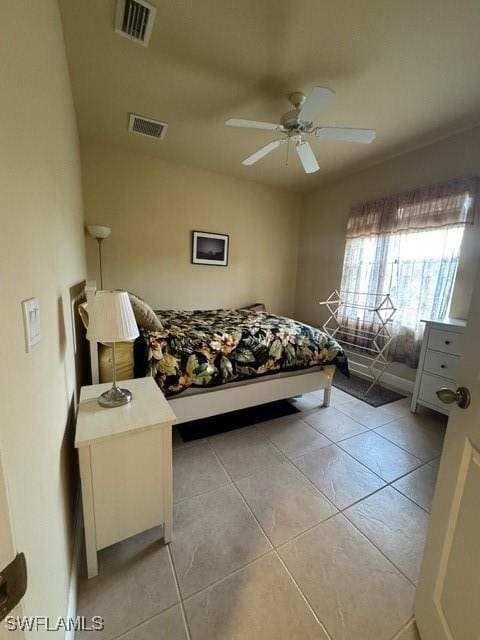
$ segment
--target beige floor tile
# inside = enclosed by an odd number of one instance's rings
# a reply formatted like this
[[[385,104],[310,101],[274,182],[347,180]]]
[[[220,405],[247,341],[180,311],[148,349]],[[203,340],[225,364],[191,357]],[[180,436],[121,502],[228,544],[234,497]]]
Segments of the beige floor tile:
[[[336,442],[364,432],[368,430],[367,428],[334,407],[323,408],[305,415],[303,419],[314,428],[321,433],[334,442]]]
[[[412,413],[409,417],[401,418],[393,421],[376,429],[376,432],[422,460],[428,461],[440,455],[442,448],[445,431],[445,423],[440,420],[436,421],[430,417],[418,416]]]
[[[181,611],[180,604],[175,606],[152,618],[141,625],[121,636],[118,640],[187,640],[187,636]]]
[[[290,416],[262,423],[262,431],[270,441],[274,443],[284,454],[291,458],[295,458],[314,449],[328,446],[332,443],[328,439],[313,428],[303,420],[295,416]]]
[[[418,459],[379,435],[372,431],[364,433],[345,440],[339,443],[339,446],[382,478],[388,482],[392,482],[396,479],[421,465],[422,461]]]
[[[316,450],[295,460],[296,465],[340,510],[382,487],[386,483],[342,450],[336,444],[325,448]]]
[[[173,480],[174,502],[189,497],[195,496],[223,485],[229,483],[230,479],[207,443],[195,447],[181,448],[173,451]]]
[[[160,540],[162,533],[161,528],[156,528],[105,549],[99,552],[99,576],[90,580],[83,576],[79,585],[78,614],[90,618],[95,615],[101,615],[105,621],[105,628],[101,635],[104,640],[113,638],[178,602],[176,587],[167,549]],[[92,634],[85,632],[77,636],[85,638]]]
[[[318,616],[334,640],[388,640],[412,617],[413,587],[370,543],[342,514],[339,514],[282,547],[278,551]]]
[[[421,640],[415,621],[413,620],[397,635],[395,636],[393,640]]]
[[[391,487],[387,487],[346,510],[345,514],[412,582],[416,583],[422,558],[428,522],[428,516],[425,511],[417,506],[408,499]]]
[[[391,414],[382,407],[373,407],[364,402],[357,399],[352,399],[351,401],[338,405],[339,410],[370,429],[373,429],[391,421],[393,418]]]
[[[383,405],[383,409],[390,414],[397,418],[408,416],[411,414],[410,408],[411,404],[411,396]]]
[[[181,448],[187,448],[198,445],[206,443],[206,438],[203,438],[185,442],[182,438],[177,426],[174,425],[172,429],[172,445],[174,449]]]
[[[210,588],[192,597],[185,602],[186,613],[193,640],[328,640],[326,635],[316,620],[286,571],[276,556],[272,553],[260,559]]]
[[[238,487],[273,544],[277,545],[285,542],[332,515],[336,510],[291,463],[274,466],[270,469],[268,474],[260,473],[237,482]]]
[[[393,486],[398,489],[401,493],[405,495],[429,512],[430,512],[435,489],[438,470],[430,464],[426,464],[418,469],[395,482]]]
[[[208,439],[210,443],[231,477],[235,480],[240,479],[261,471],[265,471],[273,465],[287,461],[274,445],[270,443],[260,429],[252,428],[246,428],[234,433],[223,434]]]
[[[354,397],[345,392],[332,386],[330,402],[330,406],[336,407],[341,404],[351,401]]]
[[[415,413],[410,413],[410,417],[413,419],[417,418],[435,423],[440,423],[446,426],[448,420],[448,416],[442,414],[437,411],[421,405],[422,404],[418,404]]]
[[[180,587],[183,597],[190,595],[260,556],[271,548],[270,544],[233,485],[228,485],[205,494],[184,500],[174,506],[174,538],[171,547]]]
[[[323,391],[319,391],[321,392],[307,393],[290,399],[291,404],[296,407],[300,412],[309,411],[321,407],[323,403]]]

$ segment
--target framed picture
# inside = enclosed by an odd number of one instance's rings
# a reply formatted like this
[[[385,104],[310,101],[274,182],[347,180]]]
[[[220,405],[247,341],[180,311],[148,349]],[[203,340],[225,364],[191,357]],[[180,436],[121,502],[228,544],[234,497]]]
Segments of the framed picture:
[[[192,264],[227,266],[228,264],[229,236],[224,234],[211,233],[199,231],[192,231]]]

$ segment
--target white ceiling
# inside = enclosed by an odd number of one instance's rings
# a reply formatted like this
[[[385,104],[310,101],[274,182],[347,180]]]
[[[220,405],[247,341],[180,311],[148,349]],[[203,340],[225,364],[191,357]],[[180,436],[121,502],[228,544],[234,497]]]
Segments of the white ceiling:
[[[115,0],[60,0],[81,138],[109,142],[169,160],[298,191],[307,191],[340,176],[480,123],[480,84],[479,80],[480,0],[184,0],[153,0],[158,12],[148,49],[113,33]],[[318,173],[305,176],[293,152],[287,162],[285,147],[251,167],[244,167],[240,161],[276,136],[270,132],[226,128],[223,123],[230,117],[275,121],[290,108],[286,95],[293,90],[308,92],[313,85],[328,86],[338,94],[334,103],[318,120],[319,125],[376,128],[377,140],[370,145],[312,141],[321,168]],[[164,141],[150,140],[127,132],[130,111],[170,123]]]

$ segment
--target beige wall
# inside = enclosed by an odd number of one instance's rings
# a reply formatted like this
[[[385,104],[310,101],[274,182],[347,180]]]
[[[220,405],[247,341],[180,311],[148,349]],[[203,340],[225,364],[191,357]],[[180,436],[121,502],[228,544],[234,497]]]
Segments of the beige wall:
[[[257,301],[265,302],[269,310],[282,314],[293,314],[297,260],[298,228],[301,201],[300,196],[269,187],[189,167],[168,163],[153,157],[99,144],[82,144],[82,161],[86,220],[90,223],[105,224],[112,227],[112,236],[103,243],[104,288],[125,288],[141,296],[155,308],[210,308],[233,307]],[[192,229],[230,234],[229,267],[191,265],[191,233]],[[86,237],[89,277],[97,278],[96,241]]]
[[[58,7],[54,0],[7,0],[2,3],[3,28],[0,46],[2,96],[0,102],[1,139],[0,144],[0,248],[2,311],[0,350],[1,364],[0,384],[1,400],[0,444],[9,490],[16,547],[26,553],[29,585],[24,602],[24,612],[29,615],[65,616],[71,560],[71,539],[73,495],[72,478],[75,372],[70,305],[72,290],[85,276],[85,266],[80,171],[76,126]],[[39,297],[41,310],[42,341],[29,355],[25,353],[21,301],[30,297]]]
[[[317,301],[325,298],[333,288],[340,285],[345,243],[345,232],[350,207],[360,201],[369,200],[427,184],[455,177],[480,173],[480,127],[457,135],[416,151],[395,158],[382,164],[351,176],[319,191],[306,195],[301,228],[296,297],[296,317],[310,323],[318,325],[325,318],[324,311],[317,305]],[[469,228],[465,235],[452,303],[451,316],[466,319],[475,275],[479,268],[480,250],[480,219],[474,228]],[[393,366],[392,372],[411,379],[415,376],[415,371],[402,366]]]

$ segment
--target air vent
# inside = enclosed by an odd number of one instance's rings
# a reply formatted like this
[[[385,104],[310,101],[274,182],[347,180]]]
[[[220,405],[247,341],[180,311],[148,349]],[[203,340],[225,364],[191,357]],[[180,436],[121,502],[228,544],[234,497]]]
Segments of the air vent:
[[[144,0],[117,0],[115,27],[115,32],[147,47],[150,38],[156,13],[156,8]]]
[[[165,136],[168,124],[163,122],[158,121],[135,114],[130,114],[129,125],[128,131],[141,135],[161,139]]]

